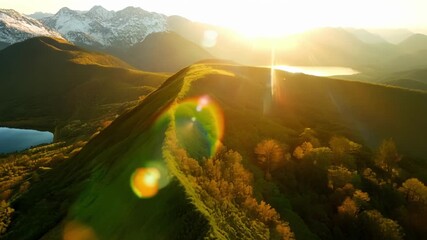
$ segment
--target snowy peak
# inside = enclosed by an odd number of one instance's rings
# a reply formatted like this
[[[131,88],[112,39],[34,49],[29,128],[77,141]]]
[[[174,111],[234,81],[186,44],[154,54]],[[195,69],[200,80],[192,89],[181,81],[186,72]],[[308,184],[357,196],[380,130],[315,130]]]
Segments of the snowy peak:
[[[44,18],[53,16],[54,14],[42,12],[36,12],[34,13],[26,16],[33,18],[34,19],[35,19],[39,20]]]
[[[64,7],[60,9],[56,15],[62,15],[73,14],[76,12],[72,10],[67,7]]]
[[[114,15],[114,11],[109,11],[101,6],[94,6],[86,13],[87,15],[93,17],[94,19],[101,20],[106,20],[112,18]]]
[[[143,15],[148,13],[150,13],[138,7],[134,7],[130,6],[122,10],[118,11],[119,14],[123,14],[136,15]]]
[[[121,47],[129,47],[145,39],[146,36],[154,32],[162,32],[167,30],[167,17],[161,14],[148,12],[140,8],[128,7],[122,10],[116,12],[107,10],[101,6],[95,6],[86,12],[75,11],[68,8],[63,8],[54,16],[43,19],[43,23],[59,32],[68,40],[76,44],[100,47],[108,47],[112,46]]]
[[[18,42],[37,36],[47,36],[59,38],[62,38],[60,34],[46,27],[38,21],[32,18],[23,15],[19,13],[14,10],[6,9],[0,9],[0,42],[11,44]]]

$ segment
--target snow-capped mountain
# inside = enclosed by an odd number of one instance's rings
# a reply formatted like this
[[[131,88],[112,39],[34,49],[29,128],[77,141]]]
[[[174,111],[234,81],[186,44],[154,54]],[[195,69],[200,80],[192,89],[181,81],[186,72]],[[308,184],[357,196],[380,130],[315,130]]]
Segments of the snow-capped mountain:
[[[23,15],[13,10],[5,9],[0,9],[0,42],[8,44],[11,44],[25,40],[32,37],[39,36],[48,36],[53,37],[62,38],[60,34],[53,30],[48,28],[38,21],[29,17]]]
[[[56,30],[64,36],[69,41],[79,45],[83,45],[101,47],[129,47],[141,41],[149,34],[155,32],[162,32],[167,30],[167,16],[156,13],[148,12],[140,8],[128,7],[119,11],[109,11],[100,6],[96,6],[86,12],[82,12],[71,10],[68,8],[63,8],[53,16],[45,18],[41,21],[46,25]]]
[[[53,16],[54,14],[42,12],[35,12],[35,13],[28,15],[27,16],[37,20],[43,19],[44,18]]]

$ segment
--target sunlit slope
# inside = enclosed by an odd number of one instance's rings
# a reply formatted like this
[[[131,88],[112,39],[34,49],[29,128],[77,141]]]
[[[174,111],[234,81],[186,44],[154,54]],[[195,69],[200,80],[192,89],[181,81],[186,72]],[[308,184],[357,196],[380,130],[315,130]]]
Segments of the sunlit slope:
[[[165,80],[167,76],[137,71],[119,59],[108,55],[86,51],[62,40],[43,37],[37,37],[8,47],[0,52],[0,122],[14,123],[19,126],[19,122],[26,122],[27,127],[34,127],[30,125],[37,125],[41,128],[51,129],[55,121],[71,117],[78,119],[84,119],[96,114],[94,108],[104,104],[118,103],[138,99],[138,97],[146,94],[156,88]]]
[[[33,239],[42,237],[46,239],[59,238],[73,234],[67,231],[72,226],[78,226],[76,232],[85,228],[90,236],[95,236],[99,239],[174,239],[178,238],[195,239],[201,238],[207,231],[207,223],[188,201],[187,197],[177,181],[172,181],[153,198],[141,199],[131,190],[131,177],[135,169],[143,166],[148,162],[155,163],[157,167],[166,165],[162,159],[162,145],[167,124],[161,123],[156,125],[154,121],[159,115],[165,111],[181,89],[182,81],[178,80],[168,82],[161,90],[152,94],[139,106],[130,113],[121,117],[86,146],[76,158],[58,167],[31,191],[15,204],[20,211],[17,216],[17,221],[5,239]]]
[[[85,147],[75,158],[57,167],[48,174],[43,176],[43,180],[13,204],[18,213],[5,239],[32,239],[42,237],[48,239],[68,236],[70,228],[101,239],[198,239],[206,237],[227,239],[223,229],[217,226],[218,218],[210,214],[200,196],[196,194],[190,179],[171,166],[175,166],[175,158],[164,159],[167,146],[164,141],[170,142],[170,131],[180,133],[175,129],[170,127],[169,110],[179,102],[187,102],[187,94],[192,82],[203,81],[204,77],[217,76],[230,76],[234,74],[202,64],[199,64],[183,70],[165,82],[161,88],[147,97],[140,105],[130,112],[120,117],[90,142]],[[151,166],[157,168],[163,178],[168,175],[165,170],[172,176],[179,176],[160,184],[161,188],[157,195],[150,198],[139,198],[142,194],[135,189],[132,179],[137,169]],[[251,229],[242,223],[236,222],[234,236],[253,236],[258,229]],[[176,111],[185,116],[186,106]],[[190,146],[188,150],[192,153],[194,149]],[[260,238],[267,239],[268,234]],[[193,142],[197,139],[187,139]],[[241,214],[235,210],[237,215]]]
[[[377,146],[382,139],[393,138],[405,154],[416,156],[424,156],[427,152],[425,138],[427,131],[424,126],[427,119],[427,94],[393,87],[317,77],[300,74],[292,74],[279,71],[272,72],[268,69],[239,66],[223,65],[218,67],[235,73],[235,77],[214,77],[195,82],[190,92],[194,91],[196,95],[206,91],[217,98],[228,111],[225,111],[226,126],[225,139],[238,143],[240,139],[250,139],[244,141],[253,141],[254,146],[259,139],[252,134],[276,136],[286,132],[279,133],[277,129],[291,129],[299,132],[305,127],[310,127],[322,133],[324,137],[340,134],[348,135],[373,148]],[[231,147],[236,148],[233,143]]]
[[[176,140],[193,158],[202,159],[212,153],[205,148],[214,146],[209,140],[205,146],[201,140],[211,138],[194,135],[189,138],[185,131],[188,123],[193,134],[191,122],[202,121],[192,107],[192,99],[197,99],[202,106],[205,98],[216,103],[217,108],[212,114],[224,120],[224,133],[221,140],[224,145],[241,153],[245,165],[251,168],[250,158],[257,143],[265,138],[275,138],[283,141],[293,139],[307,126],[319,131],[320,139],[324,141],[334,135],[355,136],[362,143],[373,145],[384,138],[393,137],[405,154],[421,155],[425,153],[422,140],[426,133],[423,125],[427,119],[422,112],[427,103],[427,94],[375,85],[286,73],[280,71],[271,73],[270,69],[227,64],[205,62],[182,70],[165,82],[162,87],[147,97],[138,107],[114,121],[110,126],[87,144],[77,156],[43,176],[41,181],[12,205],[17,212],[6,239],[60,238],[69,233],[69,229],[76,229],[101,239],[198,239],[210,234],[214,237],[228,236],[220,224],[219,219],[197,194],[191,179],[174,168],[178,156],[173,156],[168,148],[172,141],[170,136],[176,134]],[[166,182],[153,198],[140,198],[132,183],[133,175],[138,168],[156,166],[164,177],[164,169],[169,169],[169,174],[176,177]],[[292,230],[298,239],[316,239],[303,222],[286,203],[274,203],[274,199],[269,199],[284,220],[289,221]],[[182,114],[183,118],[174,119],[175,128],[171,128],[170,118],[165,117],[174,108],[176,118]],[[221,128],[220,124],[212,123],[202,125],[199,134],[206,128]],[[195,119],[185,117],[195,112]],[[244,229],[244,225],[236,224],[237,229]],[[255,229],[248,229],[248,234],[255,233]],[[254,186],[259,198],[264,198]]]

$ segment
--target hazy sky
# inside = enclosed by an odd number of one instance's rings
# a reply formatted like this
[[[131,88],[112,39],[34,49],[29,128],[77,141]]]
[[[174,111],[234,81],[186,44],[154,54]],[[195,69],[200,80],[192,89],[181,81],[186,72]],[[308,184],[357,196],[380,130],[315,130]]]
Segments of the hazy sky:
[[[0,8],[11,8],[27,14],[39,11],[55,13],[62,7],[66,6],[76,10],[87,10],[96,5],[101,5],[110,10],[119,10],[129,6],[137,6],[150,11],[154,11],[170,15],[174,14],[183,16],[193,20],[227,26],[243,30],[241,31],[267,33],[279,29],[290,32],[321,26],[334,26],[374,28],[427,28],[427,0],[218,0],[214,1],[202,0],[121,0],[109,1],[93,0],[0,0]]]

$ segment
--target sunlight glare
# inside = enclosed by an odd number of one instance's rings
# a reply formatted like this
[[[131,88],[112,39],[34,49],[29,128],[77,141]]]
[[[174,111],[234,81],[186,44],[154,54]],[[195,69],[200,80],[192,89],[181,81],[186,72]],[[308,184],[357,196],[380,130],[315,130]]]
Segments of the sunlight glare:
[[[200,98],[198,102],[198,104],[196,108],[196,109],[198,112],[202,111],[202,110],[209,102],[209,98],[206,96],[204,96]]]
[[[156,195],[159,189],[159,181],[161,176],[160,171],[156,168],[137,168],[131,177],[131,186],[134,192],[138,197],[143,198],[148,198],[152,197]]]
[[[79,239],[92,240],[96,240],[99,238],[97,238],[95,233],[92,228],[81,223],[77,221],[71,221],[67,223],[66,224],[63,231],[63,240],[72,240]]]
[[[218,33],[216,31],[212,30],[205,30],[204,33],[202,42],[202,46],[208,48],[210,48],[216,46],[218,35]]]

